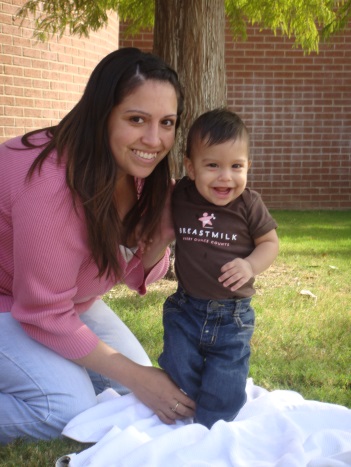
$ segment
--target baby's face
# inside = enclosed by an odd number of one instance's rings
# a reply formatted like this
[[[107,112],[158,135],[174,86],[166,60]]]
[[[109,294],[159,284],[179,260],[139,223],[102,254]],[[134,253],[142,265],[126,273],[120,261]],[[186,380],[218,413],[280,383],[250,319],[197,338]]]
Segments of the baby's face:
[[[195,142],[192,148],[191,159],[186,157],[184,161],[188,176],[195,181],[196,188],[203,197],[211,203],[220,206],[224,206],[239,197],[246,187],[248,170],[251,164],[249,160],[248,145],[246,139],[237,139],[236,141],[230,140],[224,143],[208,146],[199,141]]]

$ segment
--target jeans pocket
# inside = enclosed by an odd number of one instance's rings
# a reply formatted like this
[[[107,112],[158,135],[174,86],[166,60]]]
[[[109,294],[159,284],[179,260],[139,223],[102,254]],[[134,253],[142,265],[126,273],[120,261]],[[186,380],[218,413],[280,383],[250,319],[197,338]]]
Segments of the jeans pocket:
[[[250,303],[244,303],[240,302],[236,305],[238,305],[233,313],[233,320],[237,327],[243,330],[247,330],[253,332],[255,324],[255,314],[253,309],[250,305]]]
[[[178,314],[182,312],[181,306],[180,305],[179,300],[175,299],[173,295],[169,297],[168,297],[164,303],[163,308],[163,320],[171,319],[172,315],[175,316],[175,314]]]
[[[169,296],[167,298],[163,306],[163,314],[166,314],[172,312],[181,312],[182,310],[182,306],[187,303],[187,299],[186,299],[185,295],[177,290],[176,292]]]

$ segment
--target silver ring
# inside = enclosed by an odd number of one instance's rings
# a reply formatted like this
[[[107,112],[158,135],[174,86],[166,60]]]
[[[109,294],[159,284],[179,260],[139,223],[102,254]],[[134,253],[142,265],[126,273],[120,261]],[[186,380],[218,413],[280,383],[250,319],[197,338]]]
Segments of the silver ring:
[[[174,412],[176,412],[178,405],[179,407],[180,402],[178,400],[175,406],[176,407],[174,407],[170,409]]]

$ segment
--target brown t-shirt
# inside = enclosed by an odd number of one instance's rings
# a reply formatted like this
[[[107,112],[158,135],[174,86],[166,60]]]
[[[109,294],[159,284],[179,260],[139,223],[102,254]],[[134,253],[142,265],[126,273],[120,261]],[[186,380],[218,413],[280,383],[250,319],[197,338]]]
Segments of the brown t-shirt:
[[[272,218],[258,193],[246,188],[241,196],[225,206],[217,206],[204,199],[197,190],[193,181],[185,177],[175,185],[172,201],[176,237],[175,256],[175,271],[180,284],[188,294],[194,297],[204,299],[221,299],[251,297],[255,292],[253,285],[254,277],[234,293],[217,281],[221,273],[220,269],[223,265],[237,257],[246,258],[255,248],[254,239],[262,236],[277,227],[276,221]]]

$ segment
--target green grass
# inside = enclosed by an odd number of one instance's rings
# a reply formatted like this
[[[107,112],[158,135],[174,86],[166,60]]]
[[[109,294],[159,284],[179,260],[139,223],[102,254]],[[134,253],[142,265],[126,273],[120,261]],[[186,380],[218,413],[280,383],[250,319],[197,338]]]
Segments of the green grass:
[[[256,316],[256,328],[252,342],[252,353],[250,375],[256,384],[269,389],[289,389],[297,391],[306,398],[345,405],[351,408],[351,377],[349,368],[351,364],[351,283],[350,279],[351,259],[351,212],[306,212],[274,211],[273,215],[279,224],[280,252],[278,258],[268,271],[258,277],[256,283],[257,293],[253,300]],[[169,281],[162,281],[150,287],[150,293],[141,298],[129,291],[120,287],[112,291],[105,299],[111,305],[136,334],[146,348],[155,366],[162,346],[162,328],[161,321],[162,305],[165,297],[175,289],[176,284]]]
[[[305,398],[335,403],[351,407],[351,377],[349,368],[351,363],[351,283],[350,278],[351,256],[351,212],[301,212],[295,213],[278,211],[273,213],[279,224],[279,235],[281,243],[281,251],[274,265],[257,280],[258,292],[254,302],[257,314],[257,326],[252,345],[251,374],[257,384],[270,389],[292,389],[301,393]],[[301,294],[302,290],[311,292],[315,297]]]
[[[79,443],[68,439],[62,440],[42,441],[34,443],[26,443],[20,440],[18,440],[5,446],[0,446],[0,467],[54,467],[57,459],[67,454],[75,452],[79,452],[87,448],[92,445]]]
[[[280,255],[270,269],[256,279],[257,293],[252,302],[256,312],[256,327],[252,343],[250,374],[256,384],[270,390],[285,389],[298,391],[304,398],[339,404],[351,408],[351,341],[350,337],[351,325],[351,212],[324,211],[318,212],[272,211],[279,225]],[[162,307],[165,297],[176,288],[175,282],[163,280],[151,286],[143,298],[121,286],[117,287],[104,297],[106,302],[114,309],[138,337],[155,365],[162,346]],[[71,452],[76,452],[87,447],[71,440],[54,440],[56,441],[25,444],[18,441],[0,449],[0,466],[52,466],[58,457]],[[300,294],[304,290],[313,295]]]

